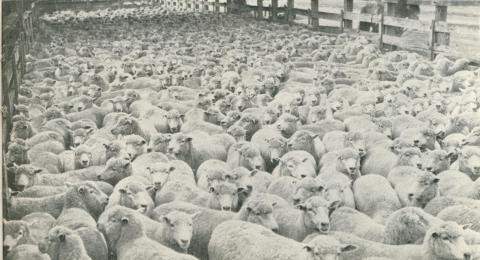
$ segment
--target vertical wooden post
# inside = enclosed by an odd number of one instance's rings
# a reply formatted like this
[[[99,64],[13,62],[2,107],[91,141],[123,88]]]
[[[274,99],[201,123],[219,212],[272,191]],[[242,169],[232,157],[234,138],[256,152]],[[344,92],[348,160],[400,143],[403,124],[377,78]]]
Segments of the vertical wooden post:
[[[287,21],[288,23],[292,23],[294,19],[294,0],[287,0]]]
[[[341,10],[340,13],[340,33],[343,33],[344,32],[345,22],[347,22],[347,20],[344,20],[344,10]]]
[[[436,5],[435,8],[435,20],[438,21],[442,21],[446,22],[447,20],[447,6],[440,6]]]
[[[349,12],[349,13],[353,11],[353,0],[344,0],[344,9],[342,13],[343,15],[347,12]],[[343,32],[343,28],[352,29],[353,25],[353,21],[351,20],[344,20],[342,28],[342,32]],[[343,16],[342,19],[343,21]]]
[[[278,0],[271,0],[271,20],[274,22],[278,21],[277,20],[277,12],[278,4]]]
[[[257,0],[257,14],[256,18],[260,20],[264,19],[263,18],[263,0]]]
[[[380,14],[379,31],[379,46],[380,50],[383,49],[383,41],[384,27],[383,25],[384,21],[384,11],[382,8],[382,12]]]
[[[203,0],[202,2],[203,8],[202,6],[203,11],[208,12],[209,10],[208,0]]]
[[[435,35],[435,20],[432,20],[430,29],[430,59],[433,61],[435,54],[434,55],[435,47],[436,38]]]
[[[312,27],[316,29],[317,28],[319,27],[319,21],[318,4],[318,0],[311,0],[311,21]]]
[[[220,9],[219,0],[215,0],[215,12],[218,13],[220,12]]]

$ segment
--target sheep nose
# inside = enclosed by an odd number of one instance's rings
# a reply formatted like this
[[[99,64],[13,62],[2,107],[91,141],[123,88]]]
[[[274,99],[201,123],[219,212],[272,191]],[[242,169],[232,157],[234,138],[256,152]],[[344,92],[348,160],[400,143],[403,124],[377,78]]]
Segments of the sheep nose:
[[[226,211],[230,211],[231,209],[231,207],[229,206],[224,206],[223,205],[222,210]]]
[[[140,207],[146,209],[148,206],[145,204],[141,204]]]
[[[271,228],[272,231],[276,233],[278,233],[278,228]]]
[[[433,167],[426,167],[425,169],[430,172],[433,170]]]
[[[471,254],[469,253],[465,253],[464,256],[464,260],[470,260],[471,258]]]
[[[171,152],[173,152],[173,148],[172,147],[168,147],[168,151]]]
[[[301,174],[301,178],[305,178],[307,176],[305,174]]]
[[[414,141],[414,145],[418,145],[420,141],[418,140],[414,140],[413,143]]]
[[[253,186],[252,185],[248,185],[246,186],[249,191],[252,191],[253,190]]]
[[[152,148],[147,148],[147,152],[152,152]]]
[[[418,163],[417,166],[418,169],[421,169],[422,168],[422,164]]]
[[[300,199],[298,198],[294,198],[293,200],[293,204],[296,205],[299,203],[300,203]]]
[[[329,223],[327,222],[323,222],[320,224],[323,230],[323,228],[328,228],[329,227]]]
[[[188,240],[182,239],[179,241],[183,244],[186,244],[190,241]]]
[[[480,166],[474,166],[473,168],[475,172],[476,172],[480,171]]]
[[[17,190],[19,191],[23,191],[25,189],[25,185],[16,185]]]
[[[263,167],[261,165],[257,165],[256,164],[255,169],[259,170]]]
[[[414,195],[413,193],[409,193],[408,195],[408,199],[411,200],[413,199]]]
[[[102,178],[100,174],[98,176],[97,174],[97,179],[100,180],[102,180]]]
[[[293,143],[289,143],[286,145],[290,148],[294,147],[293,146]]]
[[[354,167],[349,167],[349,171],[352,172],[356,170],[356,168]]]

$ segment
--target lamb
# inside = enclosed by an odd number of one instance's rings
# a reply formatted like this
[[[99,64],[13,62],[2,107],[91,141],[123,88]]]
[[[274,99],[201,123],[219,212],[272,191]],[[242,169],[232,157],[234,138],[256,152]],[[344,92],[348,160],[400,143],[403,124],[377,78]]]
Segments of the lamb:
[[[393,259],[410,259],[414,260],[427,259],[447,259],[451,258],[460,259],[470,259],[471,253],[462,235],[462,228],[457,224],[453,222],[445,222],[431,227],[427,232],[422,245],[387,245],[376,242],[366,240],[350,234],[341,232],[333,232],[331,235],[343,243],[350,243],[358,246],[358,250],[348,253],[344,256],[349,259],[359,260],[369,257],[385,257]]]
[[[194,135],[186,135],[182,133],[176,133],[171,136],[168,148],[168,152],[173,155],[176,159],[186,161],[195,173],[197,169],[201,163],[209,159],[217,159],[225,161],[227,159],[227,155],[225,150],[223,146],[216,144],[210,140],[202,140],[202,138],[198,138]]]
[[[50,256],[52,260],[68,259],[77,260],[91,260],[92,258],[88,255],[82,240],[74,231],[64,227],[60,226],[56,226],[49,231],[47,240],[48,244],[44,249]]]
[[[251,140],[252,137],[255,132],[262,128],[262,125],[260,115],[250,114],[252,113],[247,113],[242,115],[240,119],[233,125],[236,125],[242,127],[246,132],[246,139],[247,141]]]
[[[347,176],[342,174],[336,173],[337,174],[321,175],[315,179],[324,185],[324,198],[330,201],[337,201],[339,205],[337,206],[345,206],[355,208],[355,202],[353,193],[352,188],[352,180]]]
[[[452,221],[456,222],[461,225],[470,225],[468,228],[477,232],[480,232],[480,208],[471,208],[467,206],[463,205],[455,205],[453,206],[449,206],[444,209],[437,214],[437,218],[446,221]]]
[[[48,231],[54,226],[56,221],[50,214],[46,213],[39,212],[36,212],[29,214],[21,218],[21,222],[22,220],[28,224],[31,236],[37,242],[42,240],[43,239],[48,235]]]
[[[360,156],[364,156],[366,152],[366,147],[365,140],[362,133],[358,132],[348,132],[348,133],[340,131],[332,131],[324,135],[322,141],[325,146],[325,150],[329,152],[334,151],[340,150],[344,148],[352,148],[359,151],[358,152]]]
[[[327,233],[330,228],[329,214],[338,206],[338,201],[330,202],[326,201],[323,197],[317,196],[313,196],[305,201],[305,203],[299,204],[297,205],[297,209],[289,208],[281,208],[278,210],[274,210],[273,214],[279,226],[278,234],[288,237],[297,241],[302,241],[307,235],[316,231]]]
[[[140,125],[139,120],[136,119],[132,117],[121,117],[117,122],[112,128],[110,131],[113,135],[117,136],[118,135],[138,135],[144,138],[146,139],[144,140],[149,140],[151,135],[147,134],[142,128]]]
[[[462,172],[466,173],[472,180],[476,180],[480,175],[480,148],[473,146],[463,146],[459,154],[458,160],[452,165],[450,169],[457,169]]]
[[[136,176],[142,176],[148,178],[148,173],[145,171],[152,167],[155,163],[165,163],[169,162],[169,161],[168,157],[164,154],[160,152],[152,152],[148,153],[145,153],[137,157],[132,163],[132,174]]]
[[[98,180],[107,182],[114,186],[122,179],[132,175],[132,166],[129,160],[121,158],[112,158],[107,161],[106,165],[100,172],[96,174]]]
[[[180,260],[192,260],[197,258],[192,256],[178,253],[171,249],[147,237],[146,232],[146,228],[138,216],[133,212],[128,212],[117,209],[108,212],[104,222],[99,223],[99,228],[106,236],[110,248],[112,249],[118,260],[136,259],[145,258],[143,259]]]
[[[410,141],[417,147],[422,151],[425,151],[426,149],[433,150],[435,149],[436,143],[436,135],[433,129],[426,127],[412,127],[414,128],[409,128],[404,130],[399,137]]]
[[[197,213],[193,221],[194,226],[190,249],[191,253],[201,259],[208,259],[208,245],[212,233],[219,224],[228,220],[236,219],[258,224],[275,231],[278,231],[278,225],[273,215],[273,207],[277,204],[271,202],[268,198],[262,195],[257,195],[252,197],[242,206],[241,210],[237,213],[213,210],[196,206],[188,203],[180,202],[173,202],[161,205],[155,209],[152,218],[156,220],[160,219],[159,217],[167,214],[174,210],[183,211],[189,214]]]
[[[11,135],[11,139],[17,139],[15,138],[26,140],[32,137],[36,134],[33,129],[29,121],[17,121],[13,123],[13,126]]]
[[[356,250],[354,245],[342,245],[338,241],[327,236],[318,236],[307,243],[300,243],[278,235],[261,226],[241,221],[232,220],[220,224],[214,231],[208,247],[209,260],[216,260],[229,259],[233,260],[248,259],[266,260],[273,259],[298,259],[302,260],[311,259],[320,259],[319,256],[333,258],[338,257],[339,251],[341,255],[345,252]]]
[[[147,150],[149,152],[158,152],[167,153],[168,145],[169,142],[171,138],[171,135],[169,134],[156,133],[151,136]]]
[[[183,182],[189,185],[196,185],[195,178],[193,172],[189,166],[185,162],[177,160],[173,160],[167,163],[155,163],[146,168],[146,170],[151,175],[147,176],[142,176],[149,180],[155,187],[155,189],[160,190],[164,184],[170,181],[174,181]]]
[[[384,225],[387,219],[392,213],[401,208],[401,204],[394,189],[390,185],[387,179],[379,175],[371,174],[362,176],[354,182],[353,187],[356,208],[370,217],[377,223]]]
[[[251,142],[258,146],[261,152],[263,158],[266,164],[267,170],[271,171],[275,167],[279,160],[287,151],[287,147],[286,145],[287,139],[282,136],[279,131],[271,127],[266,127],[257,131],[251,138]]]
[[[154,202],[149,193],[147,189],[149,189],[143,183],[137,182],[132,181],[124,185],[119,186],[118,190],[120,194],[119,193],[118,205],[124,206],[136,210],[140,213],[149,216],[154,207]],[[113,205],[109,203],[109,206]]]
[[[390,171],[388,175],[388,179],[397,193],[400,200],[403,206],[418,206],[423,208],[429,201],[438,195],[438,184],[439,178],[429,172],[425,172],[410,166],[399,166]]]
[[[108,197],[102,192],[98,188],[94,183],[86,181],[75,184],[72,184],[66,193],[40,198],[12,198],[11,203],[11,208],[9,212],[9,217],[12,219],[19,219],[33,212],[45,212],[49,213],[54,217],[58,217],[64,208],[78,207],[84,209],[88,212],[95,218],[97,218],[103,210],[106,205]]]
[[[294,133],[287,141],[287,146],[289,151],[298,150],[302,150],[307,152],[311,154],[315,159],[315,161],[319,162],[326,149],[321,141],[316,139],[317,135],[316,135],[311,132],[304,130],[299,130]]]
[[[472,199],[480,199],[480,178],[473,182],[469,177],[469,176],[459,171],[452,170],[448,170],[442,172],[438,175],[439,181],[438,185],[440,194],[444,196],[453,196],[464,197]]]
[[[18,165],[31,163],[28,157],[28,152],[27,154],[28,149],[26,145],[22,145],[16,142],[13,142],[8,145],[8,151],[5,156],[5,162],[7,165],[11,165],[15,164]]]
[[[226,174],[230,171],[230,167],[224,162],[216,159],[211,159],[213,160],[208,160],[202,163],[199,167],[196,174],[197,180],[197,186],[202,189],[206,191],[216,182],[223,181]]]
[[[352,208],[348,207],[341,207],[331,212],[330,219],[331,231],[338,231],[347,232],[368,240],[383,243],[385,236],[385,227],[382,225],[376,222],[368,216]]]
[[[220,134],[224,132],[223,128],[221,127],[208,122],[202,121],[193,120],[191,121],[186,121],[182,126],[180,130],[181,132],[186,134],[191,133],[197,131],[202,131],[207,133],[211,135],[216,134]]]
[[[315,123],[300,126],[297,130],[306,130],[310,131],[315,134],[317,134],[320,139],[323,139],[324,135],[329,132],[337,130],[338,131],[345,131],[345,127],[344,123],[338,120],[329,119],[325,119]]]
[[[292,115],[288,114],[284,114],[279,117],[275,123],[276,130],[277,129],[278,129],[282,136],[286,138],[290,138],[297,130],[297,126],[299,119],[296,117]]]
[[[240,142],[231,146],[228,152],[227,161],[228,166],[232,168],[237,167],[244,167],[250,170],[256,169],[259,170],[265,170],[266,166],[264,165],[266,164],[262,156],[261,151],[256,144],[249,142]]]
[[[374,148],[367,152],[365,158],[362,163],[361,172],[365,174],[373,174],[380,175],[387,178],[389,172],[393,169],[398,166],[413,166],[418,168],[422,168],[422,154],[419,149],[415,147],[416,148],[407,148],[401,149],[397,156],[394,153],[383,148]]]
[[[146,140],[142,137],[138,135],[128,135],[123,138],[123,140],[125,143],[125,150],[126,152],[129,156],[132,161],[139,156],[145,153],[146,153]]]
[[[236,142],[246,141],[246,133],[245,129],[241,128],[242,127],[235,125],[233,125],[229,127],[228,128],[226,132],[226,133],[230,135],[234,138]]]

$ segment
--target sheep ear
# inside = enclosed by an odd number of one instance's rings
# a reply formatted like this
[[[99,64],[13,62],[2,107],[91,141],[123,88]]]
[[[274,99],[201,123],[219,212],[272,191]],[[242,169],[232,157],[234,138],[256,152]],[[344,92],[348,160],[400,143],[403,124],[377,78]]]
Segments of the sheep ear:
[[[298,209],[305,211],[307,210],[307,207],[303,204],[299,204],[295,207]]]
[[[201,211],[196,211],[198,212],[194,212],[194,213],[190,215],[192,219],[193,221],[193,219],[201,214]]]
[[[253,170],[249,173],[250,177],[252,177],[256,175],[258,171],[258,170],[255,169]]]
[[[301,161],[304,162],[305,162],[309,159],[307,158],[305,158]]]
[[[466,225],[461,225],[462,229],[465,230],[470,229],[472,226],[472,224],[464,224]]]
[[[272,207],[275,207],[277,204],[277,202],[272,202],[271,206],[272,204]]]
[[[194,139],[193,138],[189,136],[188,138],[187,136],[185,140],[188,142],[190,142]]]
[[[338,201],[335,201],[331,202],[329,206],[328,207],[329,211],[329,215],[333,213],[333,211],[340,207],[341,203],[341,202],[337,200]]]
[[[345,244],[343,245],[342,245],[340,249],[342,253],[343,252],[352,252],[358,249],[358,246],[351,244]]]
[[[435,178],[432,180],[432,184],[434,184],[438,183],[440,179],[439,178]]]
[[[431,234],[432,237],[436,239],[437,238],[439,237],[439,234],[435,232]]]
[[[170,166],[168,170],[169,170],[169,173],[173,172],[176,168],[174,166]]]
[[[310,136],[312,137],[310,138],[314,139],[320,136],[318,134],[314,134]]]
[[[168,217],[169,216],[162,216],[161,219],[162,221],[168,224],[170,224],[171,221],[170,220]]]
[[[73,186],[75,185],[69,182],[66,182],[64,183],[67,188],[75,187]]]
[[[215,191],[215,189],[212,185],[209,189],[210,194],[211,193]]]
[[[121,220],[122,225],[125,225],[129,223],[129,219],[126,217],[122,217]]]
[[[65,234],[60,234],[58,237],[61,242],[64,242],[66,237],[65,238]]]
[[[308,252],[313,252],[313,248],[311,246],[307,245],[306,245],[302,248],[304,249]]]
[[[141,142],[139,142],[143,145],[146,144],[146,140],[141,140]]]
[[[36,169],[32,172],[36,174],[37,174],[43,171],[43,169]]]
[[[123,167],[126,168],[130,166],[130,161],[129,161],[126,163],[125,164]]]
[[[120,193],[125,194],[127,192],[125,188],[120,188],[119,191]]]

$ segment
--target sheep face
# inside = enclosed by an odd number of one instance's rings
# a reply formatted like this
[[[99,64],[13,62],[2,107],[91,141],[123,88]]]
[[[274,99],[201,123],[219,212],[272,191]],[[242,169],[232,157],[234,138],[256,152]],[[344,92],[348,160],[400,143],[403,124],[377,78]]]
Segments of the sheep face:
[[[418,148],[414,147],[415,148],[406,148],[400,151],[399,156],[399,165],[408,165],[422,169],[423,164],[422,163],[422,154]]]
[[[271,163],[276,164],[280,161],[280,159],[287,151],[287,140],[283,138],[277,138],[273,137],[266,140],[268,144],[268,148],[269,150]]]
[[[137,135],[130,135],[125,137],[125,150],[131,160],[133,160],[139,156],[145,153],[147,148],[146,147],[146,143],[145,139]]]
[[[296,132],[299,120],[298,119],[298,118],[292,115],[286,114],[282,114],[284,115],[280,116],[275,124],[276,127],[285,138],[289,138],[290,137]]]
[[[23,221],[8,221],[4,220],[3,225],[3,231],[4,229],[3,236],[4,238],[3,243],[3,247],[4,251],[9,252],[14,249],[18,245],[24,244],[26,243],[30,243],[30,231],[28,223]]]
[[[464,169],[471,172],[472,174],[476,176],[480,176],[480,149],[479,149],[475,147],[469,147],[467,146],[462,149],[460,153],[459,159],[460,167]]]
[[[28,164],[26,164],[18,166],[14,164],[13,168],[15,173],[15,188],[20,191],[24,190],[26,188],[33,186],[36,182],[37,174],[43,172],[43,169],[40,169]]]
[[[232,184],[228,183],[217,183],[209,188],[211,199],[211,203],[210,207],[215,209],[219,209],[223,211],[232,211],[238,207],[238,195],[236,186]]]
[[[454,153],[447,153],[446,151],[442,150],[435,150],[433,151],[429,151],[425,154],[424,155],[422,161],[422,168],[427,171],[436,174],[440,173],[440,172],[448,169],[450,165],[450,159],[452,158],[453,154]]]
[[[263,200],[253,199],[248,201],[244,207],[245,207],[246,214],[245,221],[261,225],[277,233],[279,227],[273,215],[273,208],[277,203],[269,203]]]
[[[469,247],[466,243],[462,235],[463,231],[463,227],[453,222],[448,221],[448,222],[437,225],[431,228],[426,234],[424,243],[428,244],[431,251],[430,253],[435,257],[439,258],[450,259],[470,259],[471,253],[472,253]]]
[[[171,136],[171,139],[168,145],[168,153],[173,155],[177,158],[179,158],[179,156],[184,156],[190,154],[191,150],[192,142],[192,137],[190,137],[182,133],[176,133]]]
[[[237,142],[246,141],[246,133],[245,129],[242,128],[238,126],[234,125],[232,126],[230,126],[226,132],[230,135],[233,136],[236,141]]]
[[[170,140],[171,140],[171,134],[166,134],[156,133],[150,138],[150,142],[147,151],[159,152],[166,153],[168,149],[168,145]]]
[[[92,155],[91,148],[87,146],[83,145],[82,145],[75,149],[74,148],[75,156],[75,161],[76,169],[83,169],[88,167],[91,166],[92,159]]]
[[[173,239],[180,249],[182,249],[186,253],[190,245],[193,229],[193,219],[196,214],[190,215],[183,212],[173,211],[168,214],[161,217],[161,221],[167,226],[166,228],[170,231]]]
[[[112,99],[107,100],[111,103],[112,103],[113,108],[113,112],[127,112],[127,101],[125,97],[116,97]]]
[[[308,177],[302,179],[299,183],[293,196],[292,195],[293,201],[293,203],[295,206],[305,202],[308,199],[314,196],[323,196],[324,194],[324,184],[317,181],[314,178]]]
[[[184,115],[179,113],[177,110],[173,109],[173,110],[168,111],[166,115],[165,115],[167,122],[168,128],[170,133],[175,133],[179,131],[183,123],[183,121]]]
[[[146,168],[147,173],[150,175],[150,178],[155,187],[156,190],[160,190],[166,182],[168,178],[169,174],[175,170],[175,167],[162,163],[155,163],[155,164],[151,166]]]
[[[112,135],[129,135],[134,134],[136,129],[138,129],[138,123],[135,118],[129,117],[122,117],[117,123],[111,130]]]
[[[6,160],[6,164],[9,165],[14,163],[18,165],[25,164],[29,162],[28,156],[27,153],[28,149],[25,145],[21,145],[15,142],[10,144],[9,143],[8,150],[5,160]]]
[[[330,212],[334,210],[338,205],[338,201],[333,202],[331,203],[327,201],[322,197],[318,196],[310,197],[305,203],[297,205],[297,208],[303,211],[303,219],[305,226],[310,227],[321,233],[327,233],[330,228],[330,223],[329,218]]]
[[[67,187],[67,197],[69,192],[75,193],[75,197],[81,198],[82,202],[85,206],[87,211],[95,218],[99,216],[104,210],[108,202],[108,196],[100,190],[94,182],[86,181],[81,182],[73,184],[65,183]]]
[[[420,207],[422,208],[432,199],[438,195],[438,181],[440,180],[431,173],[423,172],[423,173],[415,177],[410,186],[405,203],[408,206]]]
[[[119,189],[120,194],[119,205],[127,207],[135,210],[142,214],[148,215],[152,209],[154,203],[152,199],[144,186],[137,183],[130,183],[124,187]]]
[[[73,139],[73,143],[74,147],[77,147],[84,143],[88,138],[91,133],[93,133],[94,129],[90,128],[90,129],[79,128],[75,130],[74,130],[72,135]]]
[[[106,181],[112,185],[114,185],[119,181],[124,178],[131,175],[132,171],[132,167],[130,162],[128,159],[120,158],[112,158],[107,161],[107,162],[105,167],[103,171],[97,175],[97,179],[102,181]]]

